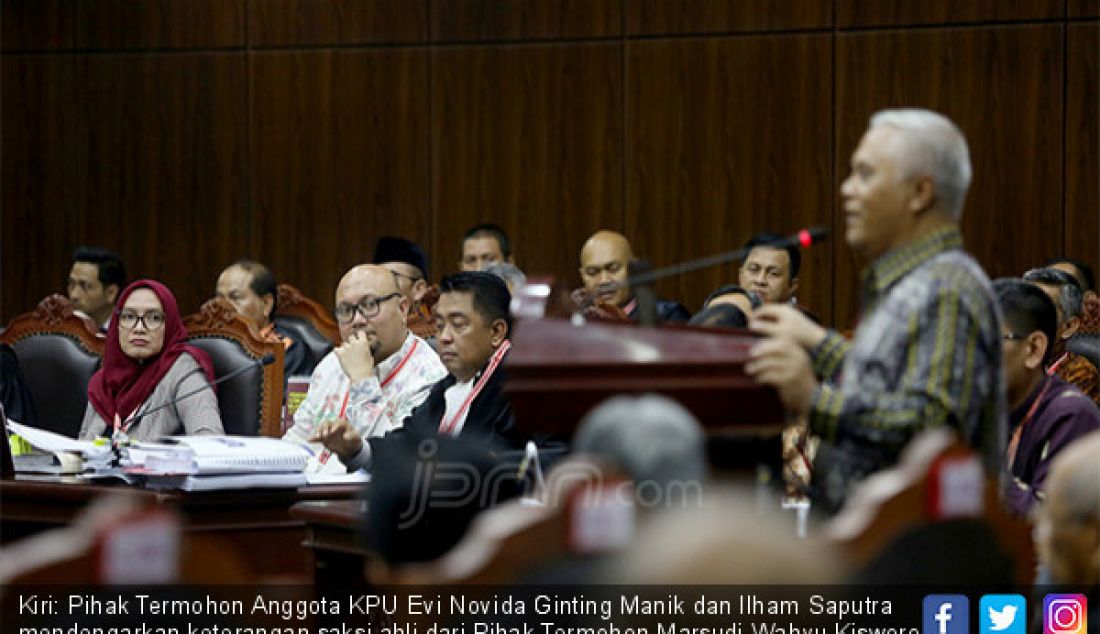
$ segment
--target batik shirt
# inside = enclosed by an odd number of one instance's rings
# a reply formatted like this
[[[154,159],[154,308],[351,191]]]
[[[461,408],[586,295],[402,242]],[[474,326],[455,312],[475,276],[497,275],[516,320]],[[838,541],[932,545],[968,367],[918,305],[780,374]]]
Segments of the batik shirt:
[[[815,374],[825,379],[813,394],[810,418],[811,431],[824,439],[815,466],[813,490],[827,510],[837,510],[853,485],[871,473],[895,464],[904,445],[921,429],[948,424],[959,431],[965,442],[981,449],[989,469],[997,469],[1005,444],[1004,380],[1001,365],[1001,321],[999,309],[988,278],[975,260],[962,250],[961,236],[955,227],[940,230],[883,255],[863,273],[863,316],[850,344],[833,331],[812,352]]]
[[[343,370],[335,353],[331,352],[323,358],[313,373],[307,395],[294,414],[294,425],[284,434],[284,439],[306,445],[317,427],[323,423],[337,420],[341,415],[341,411],[362,438],[379,437],[400,426],[413,409],[426,399],[433,385],[448,374],[435,351],[422,339],[409,332],[402,347],[376,366],[370,378],[352,384]],[[319,454],[323,448],[317,443],[310,446]]]

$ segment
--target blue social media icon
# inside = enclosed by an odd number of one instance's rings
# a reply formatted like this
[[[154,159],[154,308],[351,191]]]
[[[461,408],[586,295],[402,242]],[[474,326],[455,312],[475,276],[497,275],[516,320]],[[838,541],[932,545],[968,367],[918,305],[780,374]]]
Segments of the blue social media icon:
[[[926,595],[923,601],[923,623],[922,634],[969,634],[969,601],[966,595]]]
[[[1014,594],[989,594],[982,597],[980,601],[979,616],[980,634],[1026,634],[1026,627],[1027,619],[1026,615],[1027,605],[1026,600],[1022,595]]]

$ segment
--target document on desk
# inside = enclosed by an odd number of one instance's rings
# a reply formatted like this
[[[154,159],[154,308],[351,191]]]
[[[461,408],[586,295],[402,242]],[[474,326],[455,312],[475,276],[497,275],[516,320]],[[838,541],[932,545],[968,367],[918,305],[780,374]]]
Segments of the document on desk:
[[[254,473],[237,473],[221,475],[185,475],[149,477],[144,485],[151,489],[177,489],[185,491],[205,491],[258,488],[297,488],[307,485],[305,473],[300,472]]]
[[[33,448],[33,452],[21,452],[13,451],[13,460],[15,471],[22,473],[73,474],[106,466],[112,457],[109,447],[95,444],[91,441],[76,440],[56,433],[24,425],[8,420],[6,424],[8,431],[23,440],[25,444]],[[5,442],[11,441],[5,438]]]
[[[370,474],[365,472],[357,472],[341,474],[327,473],[311,473],[307,474],[307,481],[310,486],[318,485],[366,483],[370,481]]]
[[[218,435],[214,436],[178,436],[167,438],[159,443],[135,443],[123,450],[123,463],[126,473],[140,477],[147,488],[195,491],[260,488],[296,488],[307,484],[304,468],[310,453],[304,447],[272,438],[263,437]]]
[[[199,475],[303,472],[310,453],[303,447],[274,438],[242,436],[220,436],[172,436],[161,443],[136,443],[123,450],[123,465],[150,475]]]
[[[14,422],[9,419],[6,424],[9,432],[18,436],[37,449],[48,453],[67,452],[74,452],[86,457],[92,457],[111,453],[109,446],[99,445],[92,441],[74,439],[63,435]]]

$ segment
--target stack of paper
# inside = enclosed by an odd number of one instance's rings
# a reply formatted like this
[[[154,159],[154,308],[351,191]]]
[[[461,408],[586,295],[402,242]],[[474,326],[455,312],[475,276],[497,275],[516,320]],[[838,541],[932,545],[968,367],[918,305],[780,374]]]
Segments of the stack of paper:
[[[98,444],[92,441],[77,440],[52,432],[28,426],[9,420],[7,426],[9,432],[19,437],[34,449],[29,453],[13,452],[14,465],[17,472],[61,474],[78,473],[108,468],[113,457],[109,446]]]
[[[177,436],[168,438],[162,443],[136,443],[123,450],[123,465],[128,473],[143,476],[146,487],[160,489],[176,488],[189,491],[265,487],[303,487],[307,482],[303,470],[310,454],[304,447],[272,438],[241,436]]]

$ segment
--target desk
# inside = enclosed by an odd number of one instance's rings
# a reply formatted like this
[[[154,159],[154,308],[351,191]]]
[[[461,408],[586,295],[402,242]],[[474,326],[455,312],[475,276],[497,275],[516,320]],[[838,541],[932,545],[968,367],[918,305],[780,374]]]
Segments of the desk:
[[[96,485],[79,482],[17,480],[0,480],[0,542],[7,542],[47,529],[68,524],[92,500],[102,495],[113,494],[132,496],[149,505],[167,507],[181,513],[184,531],[215,537],[238,552],[253,573],[263,576],[287,576],[311,579],[314,569],[313,552],[303,547],[307,534],[305,522],[290,515],[289,507],[303,500],[350,500],[357,495],[361,485],[327,485],[288,489],[258,489],[202,492],[156,491],[123,486]]]
[[[361,543],[360,530],[366,510],[364,501],[356,499],[302,501],[293,505],[289,512],[290,517],[304,522],[307,531],[304,545],[312,551],[314,566],[314,582],[320,585],[354,586],[365,583],[364,566],[368,552]]]

